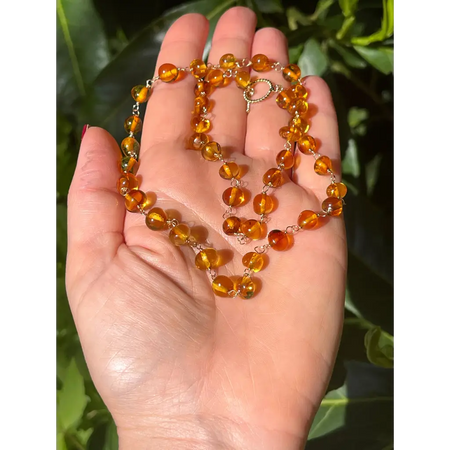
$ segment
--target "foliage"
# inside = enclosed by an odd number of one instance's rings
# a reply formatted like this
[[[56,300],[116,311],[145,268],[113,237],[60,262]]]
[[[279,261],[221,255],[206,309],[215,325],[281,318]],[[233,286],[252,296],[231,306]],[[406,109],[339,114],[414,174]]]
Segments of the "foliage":
[[[331,88],[339,119],[343,177],[349,188],[345,217],[349,250],[349,267],[346,298],[346,316],[341,344],[329,388],[312,426],[307,449],[330,449],[387,450],[393,448],[392,414],[393,328],[393,224],[392,173],[393,151],[392,77],[393,69],[393,0],[326,0],[297,2],[277,0],[199,0],[181,3],[177,1],[153,2],[137,1],[124,13],[122,5],[100,0],[57,0],[57,7],[57,250],[57,349],[58,450],[79,449],[114,450],[118,447],[115,426],[90,378],[67,302],[64,284],[66,245],[67,191],[73,174],[83,123],[90,123],[105,127],[119,140],[123,133],[123,118],[127,116],[130,108],[128,87],[147,79],[154,66],[164,33],[175,19],[188,12],[201,12],[211,21],[210,37],[220,15],[235,4],[253,8],[258,15],[258,27],[275,26],[288,36],[290,61],[300,63],[303,73],[323,76]]]

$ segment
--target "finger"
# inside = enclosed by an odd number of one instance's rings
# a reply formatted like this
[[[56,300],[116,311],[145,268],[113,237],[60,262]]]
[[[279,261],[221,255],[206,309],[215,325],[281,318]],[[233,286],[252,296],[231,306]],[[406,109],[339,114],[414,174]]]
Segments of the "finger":
[[[247,122],[248,129],[245,148],[246,154],[252,158],[259,158],[271,163],[276,167],[275,158],[278,153],[283,147],[285,140],[279,136],[279,128],[287,125],[291,117],[288,112],[278,107],[275,100],[277,94],[272,94],[269,98],[259,103],[251,104]],[[259,54],[264,54],[273,62],[279,61],[283,66],[288,63],[288,55],[287,42],[286,38],[282,32],[274,28],[263,28],[256,33],[253,41],[252,52],[252,56]],[[269,72],[260,72],[252,71],[252,77],[267,78],[273,82],[288,87],[289,83],[283,79],[281,73],[272,70]],[[264,83],[259,83],[255,85],[255,91],[254,98],[258,98],[264,95],[267,91],[268,86]]]
[[[185,73],[182,79],[166,83],[159,80],[152,89],[152,93],[147,106],[143,128],[141,157],[145,157],[146,150],[152,143],[178,139],[186,140],[188,133],[192,134],[190,125],[194,101],[194,90],[195,79],[189,73]],[[163,41],[156,65],[155,75],[157,75],[159,67],[165,63],[170,63],[179,68],[188,67],[193,59],[201,58],[204,50],[209,28],[208,20],[200,14],[186,14],[180,18],[169,28]]]
[[[68,244],[66,281],[69,295],[76,284],[78,289],[82,289],[98,276],[103,269],[114,257],[118,248],[123,242],[123,227],[125,210],[123,200],[115,189],[119,174],[118,167],[118,162],[120,151],[114,138],[102,128],[92,127],[86,131],[81,144],[76,168],[68,194]]]
[[[212,117],[213,127],[211,133],[212,139],[220,143],[222,147],[243,153],[245,139],[247,115],[245,111],[245,102],[243,98],[243,91],[237,87],[233,79],[231,85],[216,89],[210,97],[213,102]],[[216,27],[208,60],[211,64],[218,64],[221,57],[226,54],[230,53],[234,55],[236,59],[249,58],[257,20],[254,11],[244,7],[233,7],[223,14]]]

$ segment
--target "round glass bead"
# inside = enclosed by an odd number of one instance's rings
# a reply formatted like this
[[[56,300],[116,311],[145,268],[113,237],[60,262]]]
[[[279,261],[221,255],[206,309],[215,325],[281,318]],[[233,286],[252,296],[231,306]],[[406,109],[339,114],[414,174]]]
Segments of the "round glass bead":
[[[311,151],[315,153],[317,148],[315,139],[311,136],[307,135],[302,136],[298,141],[298,147],[301,152],[305,154],[311,154]]]
[[[307,113],[308,109],[308,103],[303,99],[298,99],[291,103],[288,107],[288,112],[292,114],[296,114],[297,113],[301,115],[305,115]]]
[[[161,80],[162,81],[167,83],[176,80],[176,79],[178,75],[178,70],[176,66],[170,63],[165,63],[160,66],[158,70],[158,74]]]
[[[292,126],[296,128],[303,134],[307,132],[309,130],[310,126],[306,119],[301,117],[298,115],[294,115],[292,119],[290,121],[288,126]]]
[[[288,81],[291,82],[296,82],[300,79],[301,75],[301,70],[298,65],[294,64],[289,64],[284,67],[284,68],[282,72],[283,78]]]
[[[222,198],[224,203],[229,206],[239,206],[243,203],[245,199],[243,191],[240,188],[236,187],[228,187],[223,193]]]
[[[164,229],[167,225],[167,216],[164,210],[160,208],[156,207],[150,210],[146,216],[145,222],[148,228],[154,231],[159,231]]]
[[[287,109],[294,103],[294,99],[291,92],[286,90],[283,90],[278,94],[276,98],[276,102],[279,107],[283,109]]]
[[[198,79],[201,79],[205,77],[207,73],[208,69],[204,61],[199,59],[194,59],[190,64],[190,71],[193,76]]]
[[[292,142],[297,141],[302,135],[299,130],[294,127],[285,126],[281,128],[280,127],[279,133],[281,137],[286,139],[287,141]]]
[[[133,190],[128,192],[128,193],[124,195],[126,209],[131,212],[135,212],[139,211],[138,207],[140,206],[143,208],[147,202],[147,196],[143,191],[139,190]]]
[[[136,174],[138,170],[139,166],[139,162],[134,158],[130,156],[124,156],[120,161],[120,165],[119,163],[120,170],[124,173],[129,173]]]
[[[219,275],[213,280],[212,285],[213,292],[218,296],[221,297],[229,297],[229,292],[233,290],[234,290],[234,285],[231,279],[228,277],[221,275]]]
[[[235,76],[235,80],[238,87],[245,89],[248,85],[250,82],[250,73],[242,70],[243,71],[238,71]]]
[[[237,285],[237,289],[239,292],[239,296],[244,299],[248,299],[252,298],[256,291],[256,287],[255,284],[249,276],[244,276],[238,281]]]
[[[332,171],[332,164],[330,158],[326,156],[320,156],[315,162],[314,166],[314,170],[317,174],[321,175],[325,175],[329,172],[327,171]]]
[[[332,216],[337,216],[341,215],[343,206],[343,204],[342,200],[336,197],[329,197],[323,201],[322,206],[323,211]]]
[[[209,96],[212,92],[213,87],[206,81],[198,81],[195,86],[194,88],[194,92],[196,96]]]
[[[274,204],[272,199],[268,194],[264,193],[260,193],[255,196],[253,202],[253,206],[255,213],[260,215],[263,214],[267,214],[273,211]]]
[[[208,72],[205,79],[211,85],[215,87],[219,87],[223,85],[224,81],[223,74],[222,70],[218,69],[213,69]]]
[[[226,162],[220,167],[219,171],[219,175],[224,179],[230,180],[231,179],[239,177],[240,169],[239,165],[233,162]]]
[[[169,234],[169,238],[174,245],[179,246],[186,244],[186,242],[190,235],[190,230],[189,226],[183,223],[180,223],[170,230]]]
[[[288,150],[281,150],[276,157],[276,161],[278,165],[279,165],[283,164],[283,168],[286,169],[290,169],[294,166],[294,162],[295,162],[293,153]]]
[[[139,117],[135,115],[131,115],[125,120],[124,125],[125,131],[128,133],[135,133],[133,134],[139,133],[142,129],[142,121]]]
[[[200,150],[205,144],[209,142],[209,138],[206,134],[202,133],[194,133],[189,139],[188,144],[189,149]]]
[[[282,184],[283,178],[282,173],[279,169],[275,168],[271,168],[264,174],[263,179],[263,183],[270,186],[275,188],[280,186]]]
[[[306,230],[313,229],[318,223],[318,218],[317,214],[313,211],[309,210],[306,210],[302,211],[298,218],[297,223],[302,229]]]
[[[147,102],[149,98],[151,93],[151,89],[146,87],[147,86],[139,85],[134,87],[133,87],[131,91],[131,94],[134,100],[139,103],[143,103]]]
[[[258,55],[254,55],[251,59],[253,71],[254,70],[258,72],[267,71],[271,69],[271,66],[269,60],[267,56],[262,54],[256,54]]]
[[[306,98],[308,94],[304,86],[300,84],[297,84],[291,88],[292,93],[293,93],[295,98]]]
[[[140,146],[137,140],[132,137],[128,137],[124,139],[123,140],[121,144],[121,148],[124,155],[128,156],[132,156],[136,158],[137,158],[139,154]]]
[[[216,250],[212,248],[207,248],[203,250],[196,254],[195,260],[195,264],[198,269],[202,270],[206,270],[217,267],[219,260],[219,256]]]
[[[139,188],[139,183],[137,178],[134,174],[130,173],[124,173],[119,179],[117,183],[117,189],[119,193],[119,194],[124,195],[129,191],[131,190],[135,190]]]
[[[289,244],[289,240],[287,235],[284,231],[278,230],[273,230],[269,232],[268,237],[268,242],[271,247],[272,248],[277,251],[283,251],[287,249]]]
[[[225,220],[222,227],[225,234],[228,235],[234,235],[240,233],[241,220],[237,217],[233,216],[226,218]]]
[[[205,96],[199,96],[194,99],[194,113],[198,115],[203,114],[208,111],[209,103],[209,99]]]
[[[262,228],[261,223],[254,219],[250,219],[245,221],[241,224],[241,232],[246,236],[251,239],[256,240],[260,239],[262,234]]]
[[[242,259],[242,264],[246,267],[250,269],[254,272],[258,272],[263,269],[265,263],[265,259],[263,255],[256,252],[249,252],[244,255]]]
[[[328,196],[331,197],[336,197],[341,198],[345,197],[345,196],[347,192],[347,188],[344,183],[339,182],[341,183],[333,183],[328,186],[326,191]]]
[[[211,124],[209,119],[197,116],[196,116],[192,118],[191,122],[191,126],[193,130],[197,133],[203,133],[207,132],[210,128]]]
[[[208,161],[217,161],[221,156],[221,149],[220,145],[216,142],[215,141],[211,141],[206,144],[202,147],[201,152],[203,158]]]
[[[220,67],[225,70],[235,68],[236,64],[236,60],[233,54],[229,53],[224,55],[220,58],[219,63]]]

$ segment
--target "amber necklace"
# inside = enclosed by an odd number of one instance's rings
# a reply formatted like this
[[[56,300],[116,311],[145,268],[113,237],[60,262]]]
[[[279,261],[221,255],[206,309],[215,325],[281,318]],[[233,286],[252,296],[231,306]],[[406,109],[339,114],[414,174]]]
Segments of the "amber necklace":
[[[187,245],[195,251],[195,264],[198,269],[209,271],[213,291],[217,296],[251,298],[257,289],[251,274],[261,271],[266,265],[265,254],[268,250],[283,251],[288,250],[293,242],[293,233],[317,228],[322,217],[341,215],[347,187],[342,183],[337,182],[330,159],[317,153],[317,146],[314,138],[308,134],[309,124],[306,116],[308,111],[307,92],[302,83],[300,68],[294,64],[283,66],[278,62],[271,62],[265,55],[259,54],[250,58],[236,59],[231,53],[221,57],[218,65],[208,64],[199,59],[193,60],[188,68],[182,68],[166,63],[159,67],[157,76],[132,89],[131,94],[136,102],[133,106],[132,115],[125,120],[124,128],[129,135],[121,142],[122,156],[120,164],[121,175],[117,185],[119,193],[124,197],[127,210],[133,212],[141,212],[149,229],[155,231],[169,230],[169,239],[176,246]],[[242,257],[242,263],[245,269],[236,282],[229,277],[216,273],[221,261],[217,250],[198,241],[192,236],[188,225],[171,217],[161,208],[153,206],[145,193],[139,189],[139,182],[136,176],[139,165],[140,145],[135,136],[142,130],[142,121],[139,115],[139,105],[148,101],[154,86],[158,81],[168,83],[180,81],[185,73],[189,73],[196,78],[194,106],[191,126],[194,133],[189,138],[189,148],[200,151],[205,160],[220,163],[219,174],[223,179],[230,181],[230,187],[223,192],[222,199],[227,208],[223,215],[223,232],[229,236],[236,236],[241,245],[263,238],[267,218],[275,206],[269,191],[278,188],[283,184],[282,170],[291,170],[295,164],[295,147],[307,155],[312,155],[315,159],[314,169],[317,174],[330,176],[331,182],[326,191],[327,197],[322,203],[322,211],[303,210],[300,214],[296,224],[287,226],[284,230],[271,230],[267,236],[267,243],[256,247]],[[241,187],[240,166],[234,162],[229,161],[224,157],[220,144],[211,140],[208,134],[211,124],[208,114],[211,109],[209,98],[215,89],[229,85],[233,78],[242,91],[248,114],[251,104],[267,100],[272,93],[277,93],[276,102],[280,108],[287,110],[292,116],[287,126],[282,127],[278,132],[286,141],[283,148],[276,156],[276,166],[267,170],[263,176],[263,186],[261,192],[254,197],[253,208],[259,218],[246,220],[237,217],[236,209],[245,202],[245,195]],[[284,79],[292,84],[288,89],[265,78],[250,79],[249,67],[258,72],[278,71],[282,73]],[[269,90],[261,97],[253,99],[255,83],[266,83]]]

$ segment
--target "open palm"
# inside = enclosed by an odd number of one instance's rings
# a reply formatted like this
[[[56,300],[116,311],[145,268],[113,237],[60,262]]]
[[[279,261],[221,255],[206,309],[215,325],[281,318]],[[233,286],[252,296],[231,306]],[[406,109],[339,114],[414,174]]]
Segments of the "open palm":
[[[343,218],[333,218],[316,230],[296,234],[294,246],[286,252],[269,252],[269,265],[258,275],[260,291],[250,300],[214,297],[208,274],[195,268],[193,251],[187,247],[173,247],[165,232],[149,231],[141,214],[126,213],[122,197],[116,192],[118,145],[106,131],[91,126],[85,134],[69,195],[69,245],[66,277],[69,300],[92,379],[117,423],[121,449],[229,449],[297,449],[303,445],[312,419],[327,386],[339,342],[346,271],[346,246]],[[230,185],[217,175],[220,164],[204,161],[198,152],[185,149],[194,97],[192,76],[174,84],[158,84],[149,100],[142,134],[140,164],[141,190],[155,192],[157,206],[176,213],[226,255],[229,262],[217,270],[227,276],[243,274],[242,255],[265,241],[243,245],[222,233],[224,206],[220,195]],[[253,196],[261,190],[263,173],[275,165],[275,155],[281,150],[284,142],[277,132],[291,116],[276,106],[273,98],[253,105],[247,116],[241,90],[233,85],[214,91],[210,138],[220,143],[230,157],[248,170],[243,180]],[[225,52],[240,58],[262,53],[284,65],[287,61],[286,40],[277,29],[263,29],[254,34],[256,18],[247,8],[232,8],[223,15],[216,28],[209,59],[215,64]],[[273,193],[279,205],[268,224],[269,231],[295,224],[299,213],[306,209],[319,210],[330,178],[313,173],[314,158],[304,155],[292,178]],[[169,62],[181,67],[202,56],[209,26],[205,17],[191,13],[178,20],[166,34],[157,65]],[[313,110],[310,133],[320,142],[320,151],[340,165],[336,118],[328,87],[320,78],[308,77],[306,85]],[[237,211],[240,217],[254,218],[251,201]],[[270,72],[266,77],[286,86],[279,73]]]

